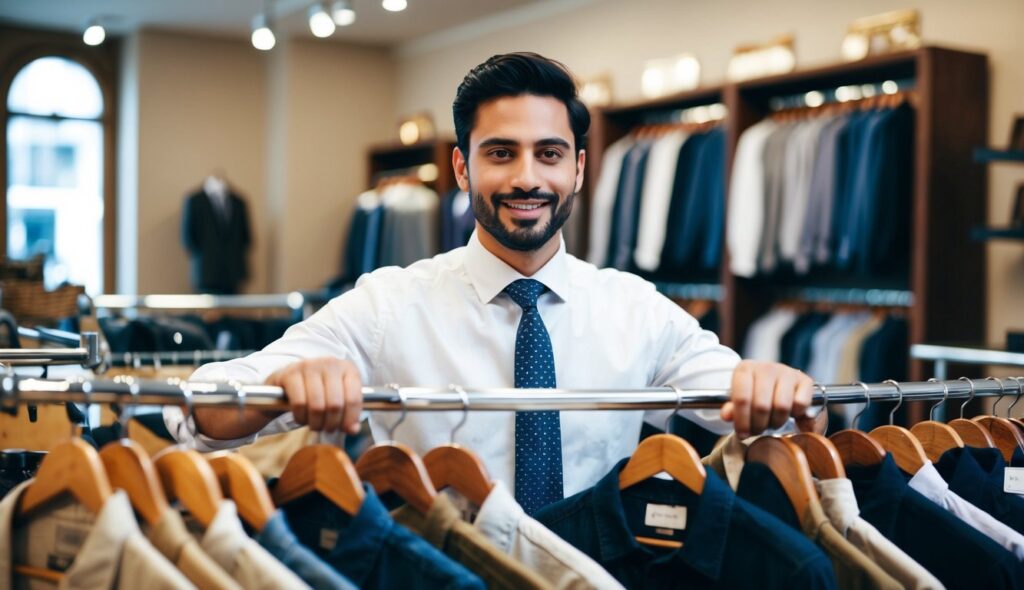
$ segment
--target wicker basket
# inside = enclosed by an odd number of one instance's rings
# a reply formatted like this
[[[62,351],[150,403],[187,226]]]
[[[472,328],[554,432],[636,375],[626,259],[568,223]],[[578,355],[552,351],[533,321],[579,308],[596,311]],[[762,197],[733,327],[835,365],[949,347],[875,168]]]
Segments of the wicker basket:
[[[77,315],[77,297],[84,292],[84,286],[64,285],[52,291],[47,291],[41,281],[9,279],[0,281],[0,307],[10,312],[21,325],[30,320],[47,323]]]

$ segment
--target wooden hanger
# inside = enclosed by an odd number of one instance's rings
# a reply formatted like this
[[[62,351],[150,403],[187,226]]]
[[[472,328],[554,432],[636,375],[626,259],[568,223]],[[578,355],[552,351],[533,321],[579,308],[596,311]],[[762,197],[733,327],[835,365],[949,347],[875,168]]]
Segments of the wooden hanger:
[[[353,516],[358,513],[365,497],[365,493],[352,462],[342,450],[334,446],[326,444],[318,444],[302,448],[291,457],[273,489],[272,495],[275,505],[282,506],[289,502],[313,492],[318,492],[346,513]]]
[[[402,402],[402,412],[396,423],[389,428],[389,441],[377,444],[366,451],[356,462],[356,470],[362,480],[371,485],[379,495],[392,490],[418,511],[425,514],[430,509],[437,495],[425,466],[419,456],[407,445],[396,442],[393,437],[393,432],[404,421],[406,412],[404,395],[398,385],[392,385]]]
[[[1007,464],[1011,461],[1014,451],[1018,448],[1024,449],[1024,437],[1016,425],[1007,419],[993,415],[989,416],[978,416],[971,420],[987,428],[991,434],[995,445],[1003,455]],[[999,402],[1005,394],[1005,387],[1002,380],[994,377],[985,378],[1000,383],[1001,395],[993,405],[993,414]]]
[[[921,443],[910,431],[903,427],[894,425],[894,414],[903,403],[903,395],[898,383],[893,380],[887,380],[883,382],[891,384],[898,390],[900,397],[898,403],[891,411],[889,425],[878,426],[870,432],[870,436],[879,442],[883,448],[892,454],[896,463],[904,472],[913,475],[928,462],[928,458]]]
[[[775,436],[761,436],[749,446],[746,453],[746,462],[756,462],[768,466],[784,489],[795,511],[798,518],[802,518],[812,501],[818,498],[807,459],[800,447],[788,439]]]
[[[453,428],[449,444],[437,447],[431,450],[423,457],[423,461],[434,488],[439,491],[450,486],[476,506],[482,506],[494,485],[489,476],[484,465],[478,456],[470,450],[455,443],[455,435],[468,419],[469,405],[468,396],[463,388],[453,385],[452,387],[460,396],[463,402],[463,415],[459,423]]]
[[[102,463],[94,448],[76,436],[55,445],[41,463],[34,480],[22,494],[17,511],[18,519],[28,518],[35,511],[63,494],[69,494],[94,514],[98,514],[113,492]],[[64,577],[63,573],[43,568],[24,565],[14,565],[14,574],[59,583]]]
[[[276,510],[263,477],[246,457],[234,452],[224,451],[215,454],[207,455],[206,458],[217,477],[223,494],[234,501],[237,506],[239,516],[245,523],[258,532],[262,531]]]
[[[195,450],[170,447],[156,456],[155,463],[165,492],[170,500],[178,500],[204,528],[210,525],[224,499],[215,473],[202,456]]]
[[[802,432],[793,434],[787,437],[803,451],[810,468],[812,474],[820,479],[833,479],[846,477],[842,459],[837,448],[828,438],[815,432]],[[826,385],[814,384],[821,390],[824,401],[821,410],[826,419],[825,431],[827,431],[828,417],[828,401]]]
[[[966,446],[978,448],[995,448],[995,443],[993,438],[987,427],[980,424],[964,418],[965,407],[974,399],[975,393],[975,388],[972,380],[966,377],[960,377],[958,380],[967,382],[970,388],[970,395],[966,401],[960,406],[960,417],[949,422],[950,427],[954,429],[961,437],[964,441]]]
[[[949,392],[948,387],[943,381],[944,398],[931,407],[929,414],[930,419],[913,425],[909,431],[919,440],[929,460],[936,463],[944,452],[954,448],[963,448],[966,444],[957,432],[947,424],[939,422],[934,420],[934,413],[936,409],[943,405],[948,398]],[[937,379],[932,378],[927,381],[938,383]]]
[[[157,470],[149,456],[139,443],[129,439],[121,439],[108,443],[99,453],[112,487],[125,490],[135,510],[149,526],[156,526],[170,508],[169,503],[161,485]]]
[[[844,465],[870,466],[879,464],[884,460],[886,453],[884,448],[875,440],[857,428],[860,417],[870,406],[870,388],[862,382],[855,382],[865,390],[865,407],[852,419],[852,427],[835,433],[829,438],[839,453]]]

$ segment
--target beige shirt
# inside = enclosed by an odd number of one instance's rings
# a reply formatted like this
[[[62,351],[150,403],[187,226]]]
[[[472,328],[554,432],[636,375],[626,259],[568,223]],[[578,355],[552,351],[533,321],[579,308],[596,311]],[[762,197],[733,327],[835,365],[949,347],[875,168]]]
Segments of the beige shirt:
[[[223,500],[213,520],[202,535],[200,545],[205,552],[246,590],[304,589],[310,588],[298,576],[282,564],[254,540],[247,536],[237,515],[235,504],[229,500]]]
[[[202,550],[198,543],[189,533],[181,516],[176,510],[168,508],[164,513],[159,523],[154,527],[144,527],[148,539],[163,555],[174,563],[181,572],[201,590],[241,590],[241,588],[224,569]]]
[[[425,516],[410,506],[403,506],[392,513],[394,520],[420,536],[482,579],[488,588],[499,590],[552,589],[547,581],[498,549],[479,531],[467,522],[461,520],[459,512],[447,495],[439,494]]]
[[[106,501],[98,514],[94,514],[69,496],[58,498],[32,514],[27,522],[15,528],[14,522],[20,498],[33,480],[28,480],[10,491],[0,503],[0,581],[12,580],[14,565],[19,564],[63,572],[63,578],[56,586],[61,589],[124,589],[145,587],[163,590],[179,590],[195,588],[188,580],[146,540],[138,526],[127,495],[122,491],[117,491]],[[53,588],[54,584],[48,581],[16,576],[12,587],[19,589]]]
[[[527,515],[502,482],[497,481],[481,507],[473,524],[495,547],[541,576],[555,588],[560,590],[593,588],[598,589],[619,590],[624,587],[597,563],[534,519]]]
[[[940,581],[882,534],[872,525],[859,516],[859,509],[851,481],[845,478],[816,481],[822,507],[833,526],[864,554],[877,564],[906,588],[918,590],[931,590],[945,588]]]

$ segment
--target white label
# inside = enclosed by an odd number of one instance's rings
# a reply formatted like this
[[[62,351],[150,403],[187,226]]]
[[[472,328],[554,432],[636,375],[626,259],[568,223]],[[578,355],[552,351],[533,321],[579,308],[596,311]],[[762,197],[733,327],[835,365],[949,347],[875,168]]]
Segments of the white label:
[[[646,508],[645,525],[651,527],[678,530],[683,530],[686,528],[687,510],[686,506],[679,506],[648,504]]]
[[[1024,468],[1006,467],[1004,473],[1004,492],[1018,494],[1024,494]]]

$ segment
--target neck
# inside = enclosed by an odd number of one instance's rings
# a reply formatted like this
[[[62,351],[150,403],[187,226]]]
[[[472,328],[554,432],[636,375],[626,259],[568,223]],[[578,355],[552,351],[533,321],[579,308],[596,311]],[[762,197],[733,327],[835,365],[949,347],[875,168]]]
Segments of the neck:
[[[520,251],[511,249],[504,246],[477,223],[477,233],[481,243],[486,249],[525,277],[533,276],[537,272],[554,257],[560,247],[561,231],[557,232],[549,241],[536,250],[530,251]]]

